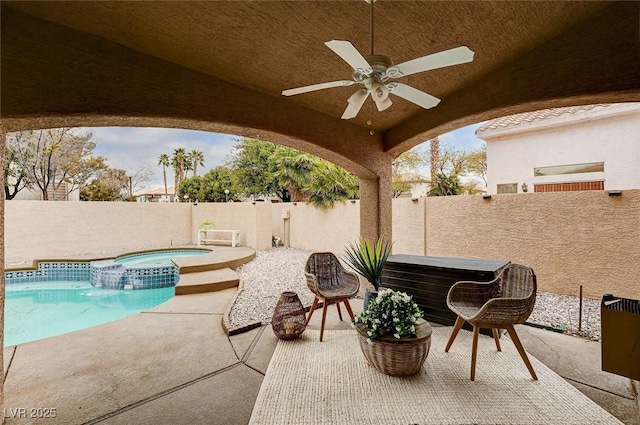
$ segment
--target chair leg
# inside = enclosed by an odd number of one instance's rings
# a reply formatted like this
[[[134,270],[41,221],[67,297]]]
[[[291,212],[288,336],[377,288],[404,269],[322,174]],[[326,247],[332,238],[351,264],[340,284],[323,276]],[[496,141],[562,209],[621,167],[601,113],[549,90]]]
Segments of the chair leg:
[[[506,328],[519,353],[527,367],[533,379],[536,380],[538,379],[525,351],[513,326],[514,325],[510,325]]]
[[[340,300],[336,301],[336,305],[340,321],[344,321],[343,320],[341,312],[340,305],[339,306],[340,301],[338,301]]]
[[[464,319],[461,318],[463,317],[458,316],[445,349],[445,352],[448,352],[458,333],[464,323]]]
[[[321,325],[320,340],[321,343],[323,341],[323,337],[324,329],[326,318],[328,303],[326,299],[325,300],[323,307],[323,313]]]
[[[497,351],[501,352],[501,347],[499,339],[500,337],[499,333],[499,329],[495,328],[492,328],[492,331],[494,339],[497,349]]]
[[[308,325],[309,322],[313,314],[313,313],[317,307],[318,301],[319,303],[319,299],[316,295],[313,302],[313,303],[309,311],[309,314],[306,321],[305,326]]]
[[[471,381],[475,381],[476,360],[477,354],[477,350],[479,330],[480,330],[479,326],[473,325],[473,337],[472,348],[471,371]]]
[[[349,315],[350,315],[351,320],[355,319],[354,318],[354,314],[350,305],[348,298],[345,298],[344,300],[345,306]]]

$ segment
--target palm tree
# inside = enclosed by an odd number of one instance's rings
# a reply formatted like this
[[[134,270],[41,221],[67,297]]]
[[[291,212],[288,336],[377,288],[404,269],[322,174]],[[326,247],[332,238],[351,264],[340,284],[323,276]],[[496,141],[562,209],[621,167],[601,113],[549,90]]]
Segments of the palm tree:
[[[192,150],[188,155],[189,162],[192,166],[193,174],[194,177],[197,176],[197,165],[204,166],[204,156],[202,151]]]
[[[164,186],[165,192],[165,196],[169,195],[168,194],[167,182],[166,169],[170,164],[170,160],[167,154],[161,154],[158,161],[158,165],[162,165],[163,169]]]
[[[306,201],[306,196],[303,188],[308,185],[312,172],[316,166],[318,159],[312,155],[303,153],[291,148],[279,148],[274,155],[275,162],[278,169],[274,174],[279,184],[287,189],[291,196],[291,202]]]
[[[184,172],[186,161],[186,156],[187,156],[185,148],[178,148],[174,149],[173,158],[172,156],[171,164],[175,171],[175,185],[176,191],[184,177]]]
[[[349,199],[356,199],[359,195],[359,183],[357,177],[350,173],[346,170],[328,161],[319,161],[316,166],[307,185],[305,185],[304,190],[308,197],[308,201],[315,206],[321,209],[327,210],[332,208],[335,202],[345,201]]]

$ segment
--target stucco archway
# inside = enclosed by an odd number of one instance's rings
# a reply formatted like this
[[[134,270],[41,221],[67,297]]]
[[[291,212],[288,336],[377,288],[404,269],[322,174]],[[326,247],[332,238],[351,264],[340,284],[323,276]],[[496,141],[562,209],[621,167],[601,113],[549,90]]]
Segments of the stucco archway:
[[[465,44],[477,53],[472,63],[411,76],[408,83],[443,99],[436,109],[425,110],[400,99],[388,110],[379,114],[372,109],[349,121],[339,119],[353,90],[349,86],[288,99],[279,95],[283,89],[348,77],[350,69],[322,44],[330,39],[348,39],[362,50],[370,44],[367,23],[369,6],[363,2],[277,2],[22,2],[2,1],[1,125],[4,131],[62,125],[143,125],[189,128],[241,134],[251,128],[252,136],[308,150],[347,168],[361,178],[362,209],[361,234],[368,237],[391,234],[391,161],[394,156],[439,134],[469,124],[504,115],[549,107],[604,102],[640,101],[640,1],[603,2],[496,2],[377,1],[376,50],[399,62]]]

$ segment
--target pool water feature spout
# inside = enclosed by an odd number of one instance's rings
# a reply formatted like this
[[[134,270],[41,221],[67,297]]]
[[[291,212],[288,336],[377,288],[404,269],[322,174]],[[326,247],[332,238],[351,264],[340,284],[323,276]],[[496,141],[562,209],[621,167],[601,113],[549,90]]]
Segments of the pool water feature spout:
[[[91,285],[98,288],[109,289],[124,289],[129,283],[129,278],[126,273],[126,270],[122,264],[111,261],[99,261],[91,263],[90,280]]]

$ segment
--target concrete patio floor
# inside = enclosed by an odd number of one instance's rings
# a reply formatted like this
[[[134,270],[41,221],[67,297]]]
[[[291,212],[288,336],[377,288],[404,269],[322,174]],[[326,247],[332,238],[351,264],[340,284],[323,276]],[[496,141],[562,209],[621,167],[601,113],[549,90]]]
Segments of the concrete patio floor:
[[[221,325],[222,318],[235,293],[233,288],[217,292],[178,296],[155,308],[131,317],[95,327],[5,349],[5,419],[7,424],[41,423],[80,424],[243,424],[248,423],[260,386],[277,342],[269,325],[228,338]],[[637,391],[631,380],[600,371],[600,347],[598,343],[520,325],[518,331],[526,350],[559,374],[627,425],[640,425]],[[335,307],[331,306],[327,318],[327,329],[349,329],[349,320],[340,322]],[[30,408],[56,408],[56,419],[30,418]],[[309,327],[319,329],[322,313],[317,310]],[[362,311],[362,300],[354,299],[351,304],[355,312]],[[22,408],[26,409],[26,419],[18,417]]]

